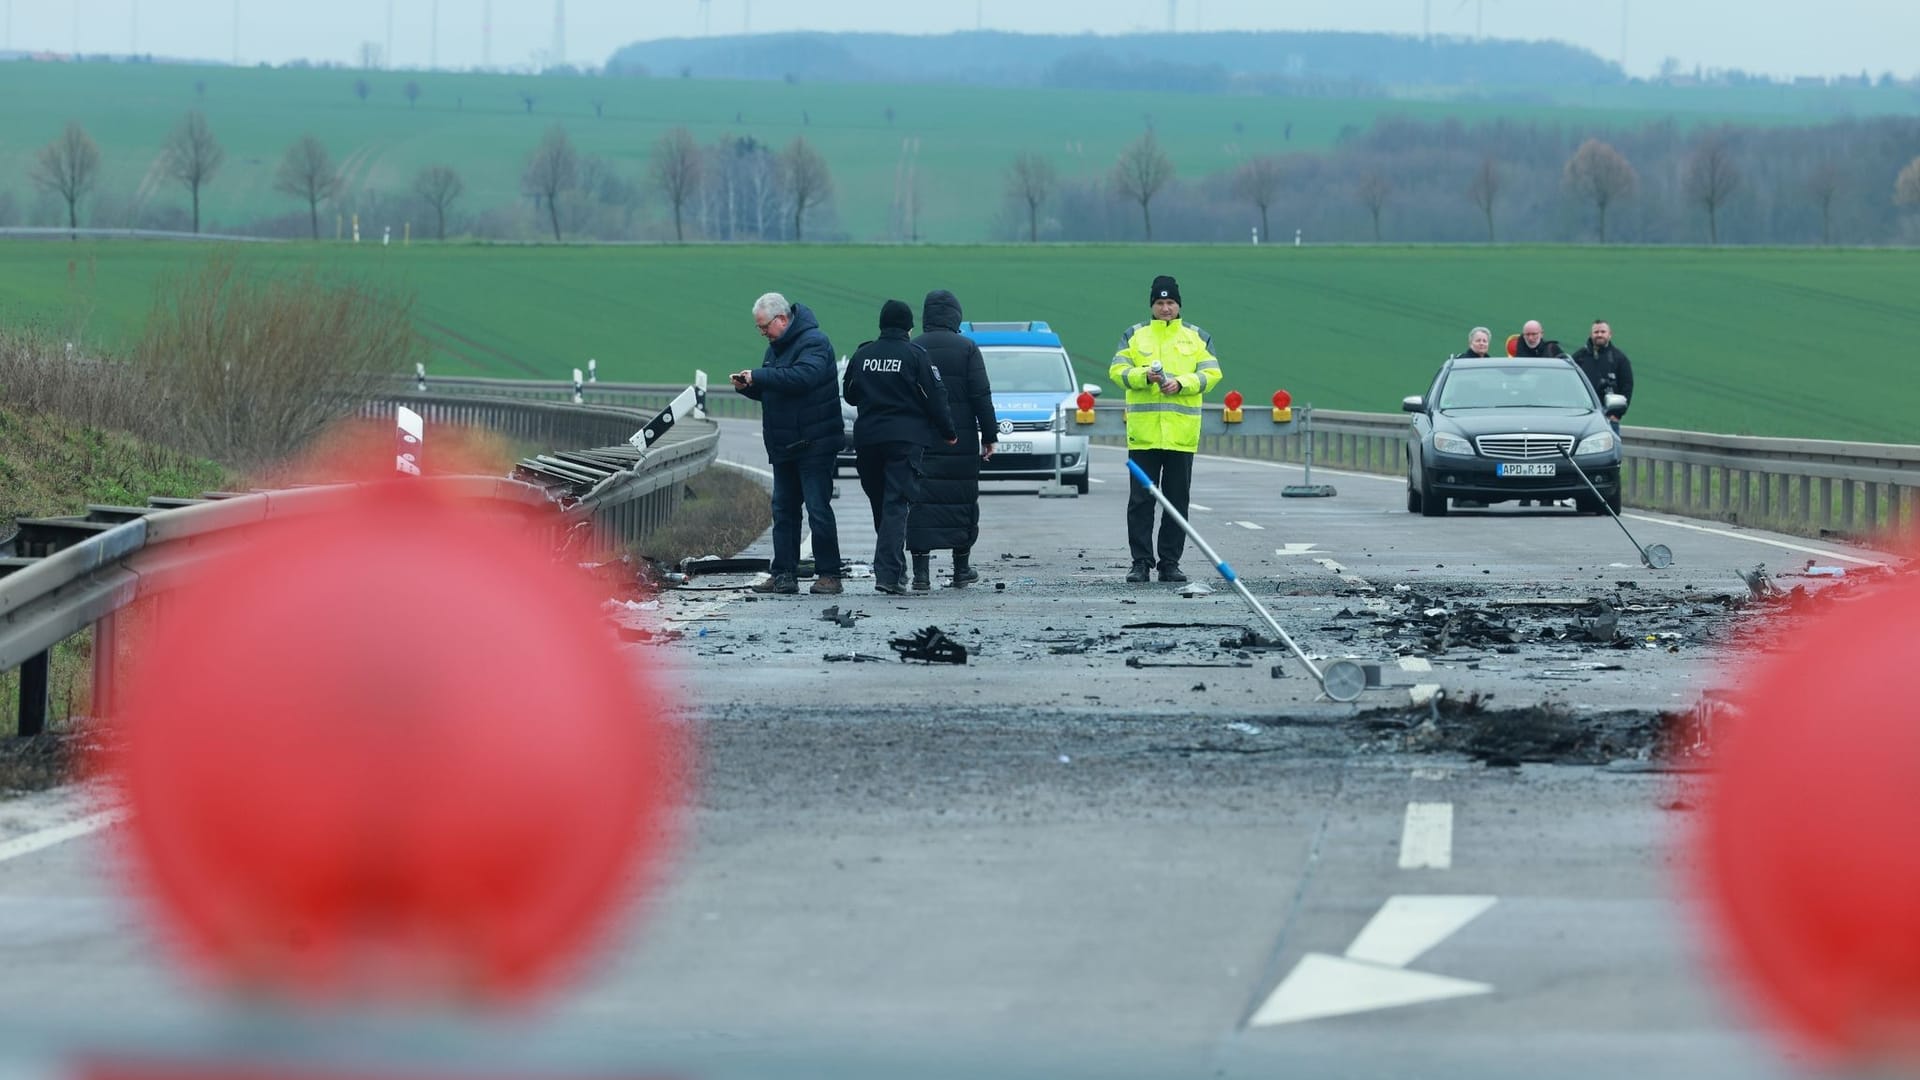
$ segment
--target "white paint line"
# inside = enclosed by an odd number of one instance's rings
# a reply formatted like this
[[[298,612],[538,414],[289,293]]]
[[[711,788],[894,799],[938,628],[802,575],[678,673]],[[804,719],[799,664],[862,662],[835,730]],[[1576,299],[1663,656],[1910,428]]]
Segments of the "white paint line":
[[[1498,901],[1495,896],[1444,896],[1394,896],[1389,898],[1345,952],[1347,959],[1393,967],[1403,967],[1435,947],[1489,909]]]
[[[1315,558],[1313,561],[1317,564],[1336,574],[1340,574],[1345,572],[1345,567],[1333,559],[1327,558]]]
[[[1411,703],[1416,706],[1427,704],[1440,694],[1442,689],[1439,684],[1418,684],[1410,687],[1410,695]]]
[[[1623,514],[1622,517],[1651,524],[1664,525],[1730,538],[1862,565],[1875,566],[1887,566],[1886,559],[1853,556],[1814,547],[1665,518],[1659,518],[1636,514]]]
[[[1189,503],[1189,510],[1208,512],[1212,511],[1212,507],[1190,502]]]
[[[66,824],[37,831],[0,844],[0,862],[27,855],[95,832],[115,824],[126,816],[123,810],[111,810],[97,813]]]
[[[1398,660],[1398,665],[1403,671],[1414,672],[1427,672],[1433,670],[1430,662],[1424,658],[1418,657],[1403,657]]]
[[[1107,482],[1106,480],[1099,478],[1089,478],[1090,483],[1103,484]]]
[[[1490,985],[1438,975],[1379,967],[1318,953],[1307,953],[1252,1017],[1250,1027],[1271,1026],[1486,994],[1494,989]]]
[[[717,464],[732,468],[759,476],[771,482],[774,478],[771,471],[742,463],[730,461],[718,461]]]
[[[1236,521],[1231,524],[1253,531],[1264,531],[1264,527],[1254,522],[1248,521]]]
[[[1453,805],[1447,802],[1431,803],[1410,802],[1406,810],[1398,865],[1400,869],[1450,869],[1453,826]]]
[[[1284,547],[1275,549],[1275,555],[1282,556],[1304,555],[1311,552],[1318,546],[1313,543],[1286,543]]]
[[[1433,781],[1444,781],[1450,778],[1451,774],[1450,770],[1441,768],[1421,767],[1412,770],[1412,778],[1416,780]]]

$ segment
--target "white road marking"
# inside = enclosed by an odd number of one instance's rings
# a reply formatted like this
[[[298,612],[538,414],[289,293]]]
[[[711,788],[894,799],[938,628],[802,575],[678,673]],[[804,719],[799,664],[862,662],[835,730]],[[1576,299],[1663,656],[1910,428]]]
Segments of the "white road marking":
[[[1103,479],[1097,478],[1089,478],[1089,483],[1102,484],[1108,482]]]
[[[1374,589],[1373,584],[1361,577],[1348,572],[1344,566],[1336,561],[1328,558],[1317,558],[1313,561],[1337,575],[1341,576],[1344,581],[1355,587],[1365,589]]]
[[[1390,897],[1344,953],[1347,959],[1393,967],[1402,967],[1416,960],[1489,909],[1498,901],[1494,896],[1426,896],[1405,895]]]
[[[1417,684],[1410,688],[1410,698],[1413,705],[1426,705],[1441,693],[1442,687],[1438,684]]]
[[[1236,521],[1231,524],[1253,531],[1264,531],[1264,527],[1254,522],[1248,521]]]
[[[1402,670],[1410,672],[1427,672],[1433,670],[1430,662],[1424,658],[1418,657],[1403,657],[1398,660],[1398,665]]]
[[[1315,558],[1313,561],[1317,564],[1336,574],[1344,573],[1345,567],[1333,559],[1327,558]]]
[[[121,809],[96,813],[66,824],[37,831],[0,844],[0,862],[27,855],[106,828],[122,820],[127,815]]]
[[[1410,802],[1406,810],[1398,864],[1400,869],[1450,869],[1453,826],[1453,805],[1446,802],[1432,803]]]
[[[1313,543],[1286,543],[1284,547],[1275,549],[1276,556],[1288,556],[1308,554],[1318,546]]]
[[[1637,514],[1623,514],[1622,517],[1651,524],[1665,525],[1774,547],[1862,565],[1875,566],[1888,565],[1885,559],[1852,556],[1818,548],[1701,525],[1693,524],[1666,518],[1658,518]]]
[[[1253,1027],[1271,1026],[1486,994],[1494,989],[1491,985],[1438,975],[1375,966],[1318,953],[1307,953],[1249,1021]]]
[[[1452,775],[1448,769],[1426,767],[1412,769],[1412,779],[1431,781],[1445,781]]]
[[[1195,510],[1205,512],[1212,512],[1212,507],[1190,502],[1189,503],[1189,510]]]

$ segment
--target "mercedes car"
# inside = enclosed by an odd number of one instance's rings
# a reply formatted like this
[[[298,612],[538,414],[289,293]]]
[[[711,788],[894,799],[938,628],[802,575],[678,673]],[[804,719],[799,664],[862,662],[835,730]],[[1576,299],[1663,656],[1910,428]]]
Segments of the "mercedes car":
[[[1621,447],[1612,419],[1625,409],[1627,400],[1613,394],[1602,399],[1576,366],[1560,358],[1457,358],[1442,364],[1426,396],[1405,397],[1401,408],[1411,414],[1407,511],[1428,516],[1446,515],[1450,499],[1459,504],[1486,505],[1517,500],[1537,500],[1547,504],[1570,498],[1581,512],[1596,514],[1620,508]]]

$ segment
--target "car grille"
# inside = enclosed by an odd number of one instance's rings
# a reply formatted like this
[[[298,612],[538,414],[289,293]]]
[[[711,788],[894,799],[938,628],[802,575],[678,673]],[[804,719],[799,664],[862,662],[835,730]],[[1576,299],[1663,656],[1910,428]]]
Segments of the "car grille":
[[[1010,432],[1027,432],[1050,431],[1053,427],[1053,419],[1032,421],[1008,421],[1007,425]]]
[[[1557,459],[1573,448],[1573,437],[1544,434],[1503,434],[1482,436],[1476,440],[1479,452],[1486,457],[1511,460]]]

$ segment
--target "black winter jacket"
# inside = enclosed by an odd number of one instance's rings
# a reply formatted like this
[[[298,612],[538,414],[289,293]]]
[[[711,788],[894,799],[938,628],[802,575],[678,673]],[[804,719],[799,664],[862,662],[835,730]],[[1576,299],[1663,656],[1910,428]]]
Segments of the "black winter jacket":
[[[1558,341],[1543,338],[1537,346],[1529,346],[1523,337],[1516,339],[1514,356],[1519,357],[1567,357],[1566,352]]]
[[[1618,394],[1631,400],[1633,396],[1634,381],[1631,365],[1627,355],[1610,342],[1604,347],[1596,348],[1590,338],[1585,346],[1574,355],[1573,361],[1587,377],[1597,393],[1603,397],[1610,393]]]
[[[810,309],[795,303],[789,328],[767,347],[762,366],[752,373],[752,384],[740,391],[745,397],[762,402],[763,435],[770,463],[778,463],[812,455],[837,453],[845,442],[835,377],[836,361],[833,348]]]
[[[844,399],[859,410],[854,431],[855,446],[862,448],[890,442],[904,442],[923,446],[931,444],[936,433],[941,442],[956,436],[940,376],[923,349],[913,343],[902,329],[883,329],[879,338],[863,344],[849,359],[844,378]]]
[[[963,310],[952,293],[939,289],[926,296],[921,319],[925,332],[916,339],[940,374],[959,440],[954,446],[936,445],[924,457],[920,490],[908,518],[907,548],[918,553],[938,549],[970,550],[978,538],[980,446],[997,441],[998,425],[983,357],[974,342],[958,332]]]

